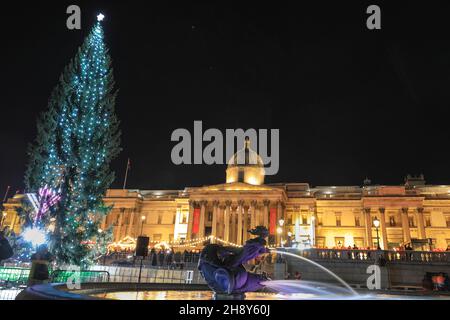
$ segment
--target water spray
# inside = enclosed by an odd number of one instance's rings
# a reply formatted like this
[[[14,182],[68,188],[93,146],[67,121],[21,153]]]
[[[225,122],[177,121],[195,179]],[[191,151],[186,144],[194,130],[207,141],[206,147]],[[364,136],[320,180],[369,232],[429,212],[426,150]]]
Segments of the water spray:
[[[318,263],[302,256],[287,252],[283,251],[279,251],[274,249],[270,249],[270,252],[273,253],[290,256],[294,258],[297,258],[307,262],[317,267],[326,272],[334,278],[346,288],[350,291],[352,295],[357,296],[359,296],[357,292],[341,278],[331,271]]]

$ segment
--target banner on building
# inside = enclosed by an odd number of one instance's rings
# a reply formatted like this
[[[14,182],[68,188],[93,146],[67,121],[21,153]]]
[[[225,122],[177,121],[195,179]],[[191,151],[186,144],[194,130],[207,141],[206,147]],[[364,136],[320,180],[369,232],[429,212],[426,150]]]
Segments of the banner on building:
[[[276,208],[272,208],[270,209],[269,222],[269,232],[270,234],[274,234],[276,233],[277,215],[277,210]]]
[[[193,217],[192,233],[197,234],[199,231],[200,213],[200,208],[194,208]]]

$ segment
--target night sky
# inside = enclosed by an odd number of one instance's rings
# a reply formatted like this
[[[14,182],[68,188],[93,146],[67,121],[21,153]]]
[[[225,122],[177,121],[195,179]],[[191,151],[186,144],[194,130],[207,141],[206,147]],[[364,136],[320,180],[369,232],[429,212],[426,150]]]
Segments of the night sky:
[[[152,189],[181,189],[185,187],[221,183],[225,182],[225,165],[177,165],[171,163],[170,152],[175,143],[170,141],[172,130],[184,127],[193,132],[193,120],[202,120],[205,128],[280,128],[280,169],[278,174],[267,178],[266,182],[307,182],[313,185],[361,185],[366,176],[376,184],[401,184],[406,174],[424,174],[429,184],[450,184],[450,30],[448,1],[424,1],[414,4],[410,1],[333,1],[296,5],[271,1],[265,5],[260,2],[213,3],[203,2],[154,4],[150,1],[87,1],[36,1],[32,4],[17,1],[14,6],[2,4],[0,23],[1,44],[0,51],[1,110],[0,125],[0,193],[2,198],[7,185],[11,185],[11,193],[23,189],[23,177],[26,161],[26,145],[36,137],[36,116],[46,108],[47,100],[63,68],[74,55],[101,10],[106,16],[104,23],[106,39],[113,61],[114,73],[119,94],[116,109],[121,122],[123,151],[113,165],[117,178],[113,187],[121,187],[128,156],[132,162],[128,183],[129,188]],[[66,7],[71,4],[81,5],[83,30],[70,31],[66,27]],[[369,31],[366,27],[366,9],[369,4],[379,4],[382,11],[382,30]]]

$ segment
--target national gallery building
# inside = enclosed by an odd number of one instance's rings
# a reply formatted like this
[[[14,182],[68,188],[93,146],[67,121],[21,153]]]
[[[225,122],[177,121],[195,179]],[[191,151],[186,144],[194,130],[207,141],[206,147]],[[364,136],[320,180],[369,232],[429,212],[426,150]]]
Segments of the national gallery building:
[[[183,190],[127,190],[109,189],[104,200],[114,208],[102,223],[102,230],[112,227],[115,243],[127,237],[135,238],[140,235],[149,236],[151,242],[184,243],[201,243],[205,237],[210,236],[212,240],[235,244],[243,244],[250,236],[247,230],[259,224],[269,228],[271,244],[277,245],[289,238],[290,242],[318,247],[346,247],[355,245],[359,248],[378,247],[377,238],[381,248],[386,250],[409,244],[416,250],[445,249],[450,245],[450,186],[426,185],[423,177],[407,177],[403,185],[390,186],[372,185],[367,180],[364,186],[334,186],[312,187],[306,183],[288,183],[264,184],[264,166],[260,156],[247,145],[229,160],[226,172],[226,183],[199,187],[188,187]],[[4,204],[6,211],[4,224],[19,229],[15,211],[20,199],[13,198]]]

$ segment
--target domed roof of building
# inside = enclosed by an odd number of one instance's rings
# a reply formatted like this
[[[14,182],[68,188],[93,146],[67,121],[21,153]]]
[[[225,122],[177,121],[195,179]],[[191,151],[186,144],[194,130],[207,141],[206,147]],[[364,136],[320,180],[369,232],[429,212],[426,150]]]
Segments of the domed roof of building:
[[[237,151],[228,161],[228,167],[245,166],[251,166],[264,167],[264,163],[262,159],[257,152],[256,152],[250,148],[250,140],[246,137],[244,148],[240,150]]]

